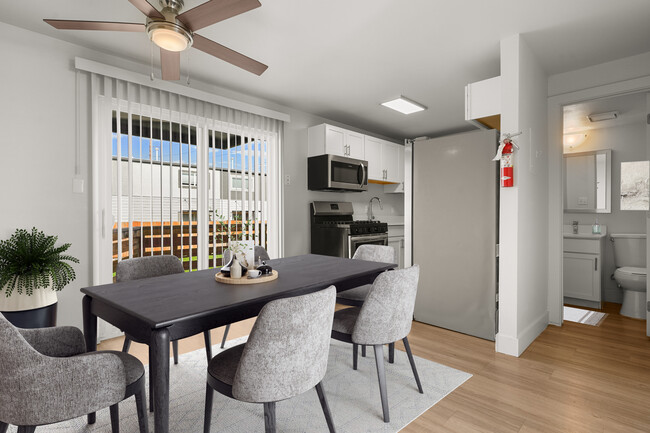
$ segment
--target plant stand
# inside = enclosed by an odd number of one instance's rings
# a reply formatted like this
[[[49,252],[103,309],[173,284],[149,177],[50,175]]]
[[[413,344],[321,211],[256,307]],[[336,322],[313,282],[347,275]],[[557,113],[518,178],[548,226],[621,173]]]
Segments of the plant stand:
[[[29,310],[4,312],[1,313],[15,326],[21,328],[39,328],[56,326],[57,312],[57,308],[58,302],[44,307]]]

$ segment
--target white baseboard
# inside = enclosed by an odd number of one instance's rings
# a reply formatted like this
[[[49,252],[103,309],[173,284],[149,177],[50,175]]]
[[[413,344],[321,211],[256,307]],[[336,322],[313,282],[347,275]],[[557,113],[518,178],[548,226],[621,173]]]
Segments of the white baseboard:
[[[499,332],[496,336],[496,351],[502,353],[513,356],[519,357],[525,350],[546,328],[549,323],[548,319],[549,317],[547,310],[528,326],[516,337],[510,336]]]

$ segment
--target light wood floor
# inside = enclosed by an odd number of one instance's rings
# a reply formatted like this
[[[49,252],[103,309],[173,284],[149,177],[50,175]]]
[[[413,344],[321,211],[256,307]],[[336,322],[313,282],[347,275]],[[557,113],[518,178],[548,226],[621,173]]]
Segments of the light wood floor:
[[[618,304],[606,304],[604,311],[610,314],[599,327],[566,322],[563,327],[549,326],[520,358],[494,353],[494,343],[414,321],[409,340],[415,355],[471,373],[473,377],[405,428],[404,432],[522,432],[591,432],[650,432],[650,339],[645,336],[645,322],[620,316]],[[232,325],[229,339],[247,335],[253,323],[253,319]],[[180,341],[179,350],[185,352],[203,347],[202,335]],[[147,363],[147,347],[134,343],[131,352]],[[100,349],[121,349],[122,339],[118,338],[101,343]],[[223,328],[212,331],[214,345],[220,341]],[[429,384],[423,383],[425,393]]]

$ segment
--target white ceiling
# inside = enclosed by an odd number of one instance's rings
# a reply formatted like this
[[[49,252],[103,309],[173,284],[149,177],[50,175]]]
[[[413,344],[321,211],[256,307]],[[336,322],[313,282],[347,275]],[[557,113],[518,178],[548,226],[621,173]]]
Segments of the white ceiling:
[[[262,7],[206,28],[198,33],[266,64],[270,67],[260,78],[196,50],[182,55],[182,75],[187,75],[188,62],[192,78],[255,96],[396,139],[460,131],[469,128],[464,121],[464,84],[500,75],[499,41],[510,34],[522,33],[548,74],[555,74],[650,51],[650,2],[646,0],[469,0],[455,1],[417,0],[261,0]],[[144,16],[126,0],[0,0],[0,21],[148,65],[152,54],[146,34],[57,30],[42,22],[43,18],[144,22]],[[429,109],[406,117],[378,104],[401,94],[422,103]],[[186,0],[185,11],[205,0]]]

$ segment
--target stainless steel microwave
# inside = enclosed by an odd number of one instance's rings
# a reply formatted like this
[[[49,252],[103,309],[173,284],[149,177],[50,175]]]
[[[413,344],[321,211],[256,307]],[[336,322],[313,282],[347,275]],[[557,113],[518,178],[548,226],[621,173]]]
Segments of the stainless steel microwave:
[[[320,191],[366,191],[368,187],[368,163],[367,161],[327,154],[307,158],[308,160],[308,189]]]

